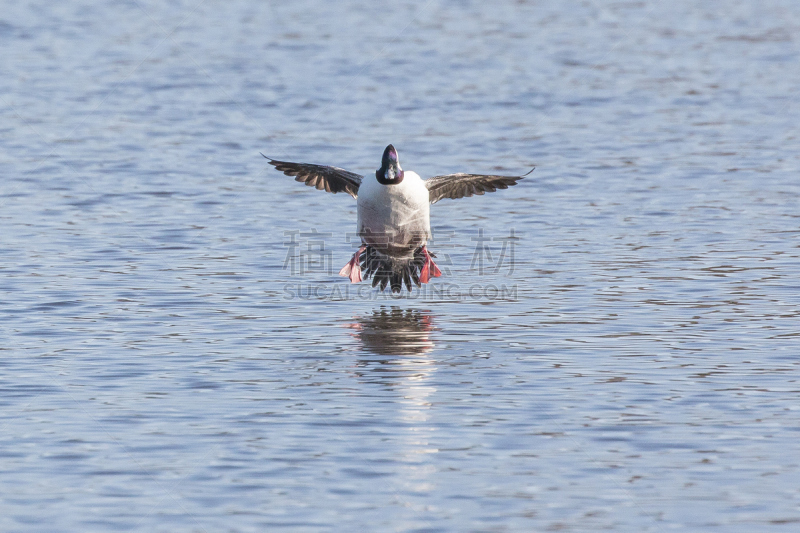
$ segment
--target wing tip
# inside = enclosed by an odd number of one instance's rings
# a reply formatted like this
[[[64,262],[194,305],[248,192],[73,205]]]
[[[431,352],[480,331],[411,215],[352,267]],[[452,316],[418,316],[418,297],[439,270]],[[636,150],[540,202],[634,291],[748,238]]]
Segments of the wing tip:
[[[268,163],[276,167],[283,162],[274,159],[268,156],[267,156],[261,152],[258,153],[263,157],[268,160]]]

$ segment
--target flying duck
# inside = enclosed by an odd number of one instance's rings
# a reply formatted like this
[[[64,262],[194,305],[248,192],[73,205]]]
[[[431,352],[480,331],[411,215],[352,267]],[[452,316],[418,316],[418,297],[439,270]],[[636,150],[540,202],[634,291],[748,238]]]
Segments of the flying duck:
[[[417,287],[442,274],[432,258],[436,256],[427,250],[427,241],[431,238],[430,223],[430,205],[444,198],[456,199],[509,188],[532,172],[519,176],[484,175],[460,173],[435,176],[423,181],[417,173],[401,169],[397,150],[390,143],[384,151],[380,168],[375,172],[375,176],[363,176],[337,167],[280,161],[264,156],[278,170],[309,186],[332,193],[345,192],[357,199],[358,231],[362,244],[339,273],[354,283],[373,277],[372,285],[384,290],[388,284],[394,293],[401,292],[404,283],[410,293],[414,283]]]

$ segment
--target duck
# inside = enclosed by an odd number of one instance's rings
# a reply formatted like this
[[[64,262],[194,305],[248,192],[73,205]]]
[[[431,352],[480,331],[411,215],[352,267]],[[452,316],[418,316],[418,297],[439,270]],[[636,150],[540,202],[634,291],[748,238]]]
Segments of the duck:
[[[361,244],[348,263],[338,273],[355,284],[372,277],[372,286],[384,291],[388,285],[393,293],[400,293],[404,286],[411,293],[413,285],[418,287],[443,274],[434,261],[435,254],[427,250],[427,242],[431,239],[430,206],[444,199],[456,199],[484,194],[515,185],[534,170],[519,176],[459,173],[434,176],[424,180],[415,172],[403,169],[400,164],[399,155],[393,144],[388,144],[383,153],[380,167],[373,175],[361,175],[338,167],[276,160],[262,154],[275,169],[306,185],[335,194],[345,192],[357,200],[357,233],[361,240]]]

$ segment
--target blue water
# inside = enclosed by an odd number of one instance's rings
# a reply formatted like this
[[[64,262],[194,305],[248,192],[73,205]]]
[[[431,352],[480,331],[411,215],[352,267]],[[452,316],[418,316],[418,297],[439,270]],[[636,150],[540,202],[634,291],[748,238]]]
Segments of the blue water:
[[[0,15],[0,333],[0,531],[324,532],[337,531],[647,531],[790,532],[800,527],[800,107],[800,7],[792,0],[697,2],[290,2],[166,2],[5,4]],[[512,190],[433,205],[434,250],[446,274],[420,292],[397,299],[335,276],[354,251],[355,203],[348,195],[325,195],[274,171],[261,156],[335,165],[362,173],[373,173],[388,142],[397,146],[403,166],[424,176],[456,172],[533,173]]]

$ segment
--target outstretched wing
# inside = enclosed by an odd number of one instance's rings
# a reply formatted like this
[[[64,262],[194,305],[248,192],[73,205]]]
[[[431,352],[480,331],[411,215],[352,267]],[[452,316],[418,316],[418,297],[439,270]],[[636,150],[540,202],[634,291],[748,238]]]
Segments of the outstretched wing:
[[[525,175],[519,176],[483,175],[461,173],[436,176],[425,181],[429,194],[430,203],[432,204],[444,198],[456,199],[476,195],[482,195],[488,192],[493,192],[499,189],[505,189],[516,184],[535,169],[535,167]]]
[[[333,193],[346,192],[356,199],[360,185],[362,177],[355,173],[336,167],[302,163],[297,163],[274,160],[261,154],[278,170],[289,176],[294,176],[295,180],[318,189]]]

